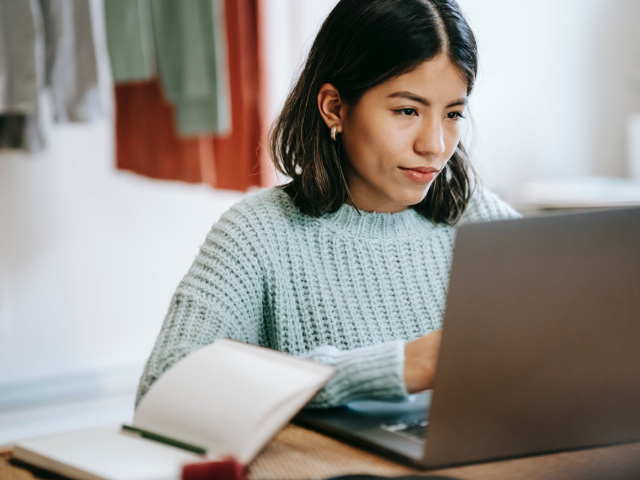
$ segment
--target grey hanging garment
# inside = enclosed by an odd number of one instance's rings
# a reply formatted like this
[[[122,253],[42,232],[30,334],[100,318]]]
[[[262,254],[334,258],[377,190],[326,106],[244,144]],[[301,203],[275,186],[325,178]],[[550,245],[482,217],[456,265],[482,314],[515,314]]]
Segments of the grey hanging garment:
[[[44,31],[39,0],[0,0],[0,148],[24,149],[35,152],[45,148],[45,135],[40,116],[39,96],[44,84]]]
[[[99,87],[99,78],[90,1],[86,0],[40,0],[44,25],[45,43],[46,85],[50,88],[54,118],[58,122],[84,122],[104,118],[105,111]]]
[[[58,122],[83,122],[101,119],[112,112],[111,84],[108,72],[108,61],[105,42],[99,35],[104,36],[104,30],[97,27],[96,22],[102,21],[102,0],[0,0],[0,148],[22,148],[36,153],[46,147],[45,123],[41,106],[43,92],[49,89],[54,120]]]

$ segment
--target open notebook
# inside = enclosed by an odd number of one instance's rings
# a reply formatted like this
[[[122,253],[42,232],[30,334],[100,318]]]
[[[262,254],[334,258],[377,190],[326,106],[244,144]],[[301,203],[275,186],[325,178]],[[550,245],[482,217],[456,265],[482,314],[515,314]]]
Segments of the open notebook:
[[[182,445],[178,447],[123,431],[120,424],[19,442],[14,449],[14,458],[74,479],[143,480],[180,479],[183,464],[221,459],[230,454],[242,463],[248,464],[268,441],[310,400],[336,371],[332,367],[271,350],[226,339],[221,339],[181,360],[154,383],[137,408],[131,427]]]

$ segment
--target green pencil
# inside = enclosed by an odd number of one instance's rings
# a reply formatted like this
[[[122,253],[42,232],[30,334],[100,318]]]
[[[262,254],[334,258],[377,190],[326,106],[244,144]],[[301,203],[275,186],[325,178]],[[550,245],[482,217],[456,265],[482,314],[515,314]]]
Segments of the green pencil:
[[[122,430],[134,433],[144,438],[162,443],[202,455],[206,455],[207,451],[205,448],[193,445],[183,442],[164,436],[138,428],[122,424]]]

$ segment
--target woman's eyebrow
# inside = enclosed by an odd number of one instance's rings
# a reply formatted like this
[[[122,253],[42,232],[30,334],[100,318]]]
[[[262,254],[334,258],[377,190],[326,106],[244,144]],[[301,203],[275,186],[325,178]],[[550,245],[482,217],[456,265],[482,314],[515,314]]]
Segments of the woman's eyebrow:
[[[417,102],[429,107],[431,106],[431,103],[427,100],[411,92],[407,91],[398,91],[400,92],[395,92],[389,95],[388,98],[406,98]],[[447,105],[446,108],[461,105],[467,105],[467,98],[461,98],[456,100],[455,100]]]

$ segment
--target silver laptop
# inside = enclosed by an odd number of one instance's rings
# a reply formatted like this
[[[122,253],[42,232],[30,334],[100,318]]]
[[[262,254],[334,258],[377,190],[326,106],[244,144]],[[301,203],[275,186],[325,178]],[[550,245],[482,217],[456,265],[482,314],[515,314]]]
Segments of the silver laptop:
[[[432,468],[594,446],[640,440],[640,207],[461,225],[459,229],[454,253],[437,374],[434,390],[413,396],[409,402],[355,402],[347,406],[329,409],[305,410],[296,418],[297,423],[314,428],[416,467]]]

